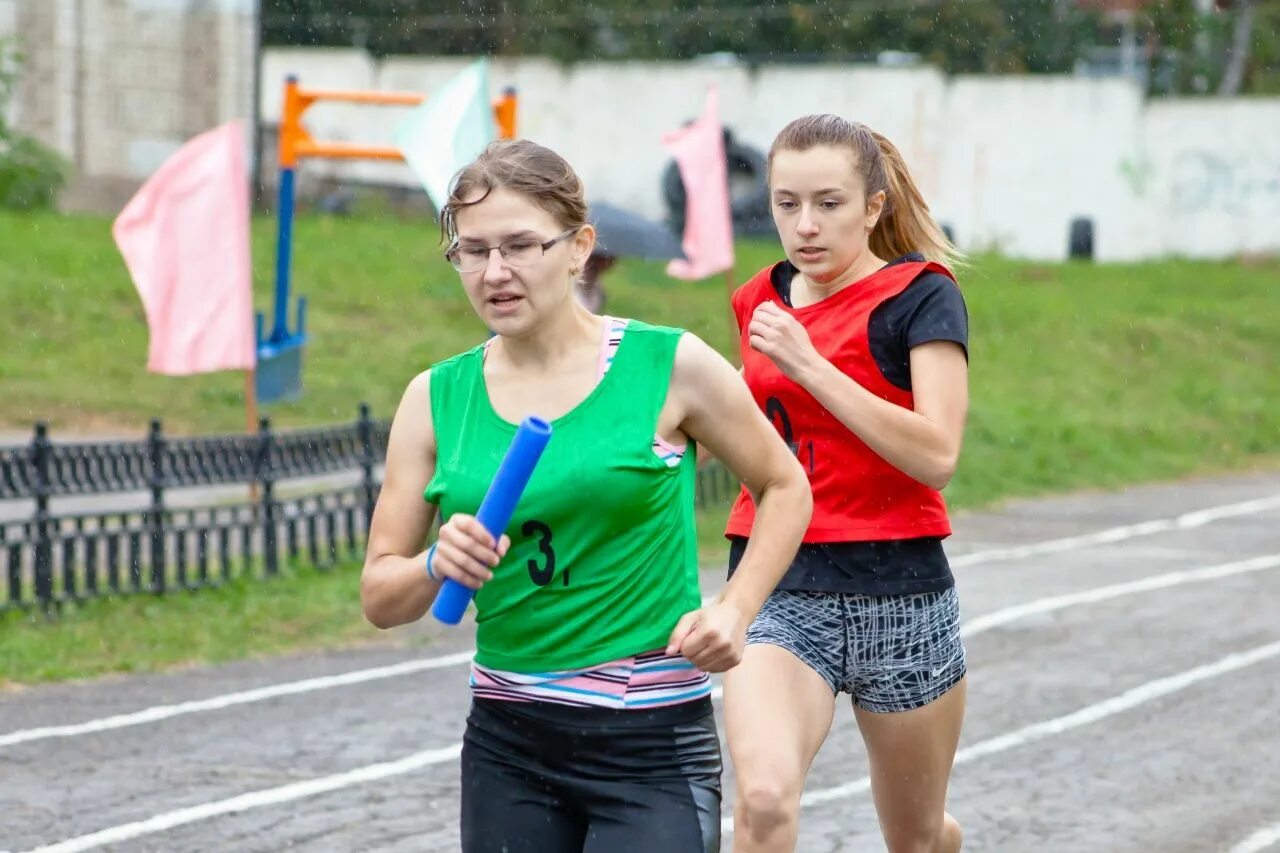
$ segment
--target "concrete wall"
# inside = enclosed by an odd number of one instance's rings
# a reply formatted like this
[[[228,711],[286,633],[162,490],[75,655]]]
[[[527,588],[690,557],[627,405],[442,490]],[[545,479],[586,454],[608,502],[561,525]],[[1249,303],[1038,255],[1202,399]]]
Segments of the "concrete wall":
[[[1089,216],[1095,223],[1095,249],[1099,259],[1124,260],[1175,254],[1211,257],[1250,251],[1280,251],[1280,230],[1269,222],[1280,209],[1280,98],[1147,100],[1135,85],[1121,80],[1036,76],[964,76],[948,79],[933,68],[890,69],[834,66],[747,68],[678,63],[590,63],[567,68],[545,60],[495,61],[491,77],[495,97],[501,86],[516,85],[520,93],[519,132],[560,151],[577,167],[593,196],[660,218],[666,215],[659,180],[667,159],[659,138],[700,111],[707,82],[720,87],[724,120],[738,138],[764,152],[781,125],[805,112],[830,111],[866,122],[897,141],[939,219],[952,225],[959,243],[968,250],[994,248],[1016,256],[1045,259],[1065,258],[1071,219]],[[283,75],[297,72],[305,85],[431,92],[467,64],[465,60],[397,57],[379,63],[352,50],[272,49],[264,58],[263,109],[267,122],[278,120]],[[317,138],[388,142],[402,110],[328,105],[313,107],[306,120]],[[409,171],[395,164],[309,163],[304,173],[413,185]]]
[[[18,0],[0,0],[0,39],[12,38],[16,36],[17,28],[17,18]],[[18,120],[18,113],[16,101],[10,103],[5,110],[3,118],[13,124]]]
[[[1126,173],[1131,194],[1146,202],[1155,215],[1150,223],[1155,243],[1166,251],[1192,255],[1218,255],[1224,245],[1248,252],[1274,251],[1280,238],[1280,115],[1280,100],[1250,100],[1202,101],[1186,99],[1152,103],[1147,110],[1142,143]]]
[[[491,80],[495,91],[512,84],[520,90],[519,132],[560,151],[579,169],[593,199],[607,200],[659,219],[666,214],[659,181],[668,161],[660,136],[700,112],[707,83],[719,85],[724,119],[737,138],[763,152],[782,125],[805,112],[830,111],[866,122],[897,141],[939,219],[951,225],[966,250],[994,248],[1016,256],[1049,259],[1065,257],[1070,220],[1083,216],[1095,221],[1097,257],[1114,261],[1164,255],[1225,256],[1244,251],[1280,251],[1280,147],[1280,98],[1148,100],[1126,81],[1061,77],[945,76],[931,67],[783,66],[760,68],[691,63],[589,63],[568,67],[543,59],[495,60]],[[0,0],[0,34],[17,34],[29,60],[11,116],[20,128],[63,151],[77,169],[65,206],[112,211],[184,140],[225,120],[252,116],[253,0]],[[378,63],[357,50],[271,49],[264,54],[261,96],[266,124],[278,121],[284,75],[298,72],[305,86],[434,91],[470,60],[397,56]],[[316,138],[389,143],[403,109],[322,104],[306,114]],[[321,175],[417,187],[403,165],[330,161],[305,164],[302,186]]]
[[[74,165],[74,178],[63,200],[68,208],[117,209],[165,157],[191,136],[233,118],[247,118],[252,114],[253,12],[251,0],[0,0],[10,11],[0,6],[0,35],[9,27],[28,57],[14,110],[20,128],[60,150]]]

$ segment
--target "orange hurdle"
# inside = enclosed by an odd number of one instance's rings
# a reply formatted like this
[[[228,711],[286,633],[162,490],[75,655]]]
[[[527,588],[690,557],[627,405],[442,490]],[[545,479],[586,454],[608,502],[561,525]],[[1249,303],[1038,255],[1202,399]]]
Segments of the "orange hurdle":
[[[404,157],[396,147],[315,140],[302,124],[302,116],[315,102],[326,101],[387,106],[418,106],[427,96],[417,93],[314,89],[302,89],[295,74],[286,78],[277,152],[280,172],[274,325],[269,334],[264,334],[264,314],[256,316],[258,364],[255,383],[257,400],[265,402],[296,397],[301,391],[301,349],[305,341],[305,298],[298,299],[295,329],[292,333],[287,327],[296,168],[302,158],[356,159],[390,161],[403,161]],[[508,86],[493,104],[495,120],[501,139],[515,138],[517,98],[515,89]]]

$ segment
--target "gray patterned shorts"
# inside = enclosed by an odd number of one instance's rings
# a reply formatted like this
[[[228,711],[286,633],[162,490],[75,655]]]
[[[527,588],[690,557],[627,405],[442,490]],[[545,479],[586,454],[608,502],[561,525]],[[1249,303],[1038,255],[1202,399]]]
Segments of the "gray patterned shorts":
[[[870,712],[885,713],[906,711],[925,706],[951,689],[966,673],[966,653],[961,637],[958,598],[954,587],[940,592],[872,597],[850,594],[779,590],[772,593],[749,629],[746,643],[775,645],[793,653],[826,680],[834,694],[849,692],[855,705]]]

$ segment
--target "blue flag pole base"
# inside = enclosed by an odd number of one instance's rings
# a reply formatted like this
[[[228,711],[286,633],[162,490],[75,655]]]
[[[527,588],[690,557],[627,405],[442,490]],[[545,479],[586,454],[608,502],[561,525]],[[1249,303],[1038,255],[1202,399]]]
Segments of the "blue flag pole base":
[[[302,355],[309,338],[305,332],[305,298],[299,298],[297,308],[297,331],[292,333],[282,326],[274,329],[268,337],[263,334],[265,317],[260,312],[256,316],[256,346],[257,362],[255,374],[255,391],[258,402],[264,404],[297,399],[302,394]]]
[[[302,354],[306,340],[305,336],[296,336],[276,344],[265,344],[258,347],[255,377],[255,390],[258,402],[263,404],[298,399],[302,392]]]

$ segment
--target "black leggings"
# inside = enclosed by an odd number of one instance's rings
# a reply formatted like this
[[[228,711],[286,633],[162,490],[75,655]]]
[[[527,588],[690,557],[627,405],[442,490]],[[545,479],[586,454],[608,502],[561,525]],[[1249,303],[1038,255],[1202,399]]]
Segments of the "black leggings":
[[[619,710],[475,699],[469,716],[462,751],[461,833],[463,853],[622,853],[626,851],[659,851],[663,853],[716,853],[719,849],[722,760],[710,699],[650,710]]]

